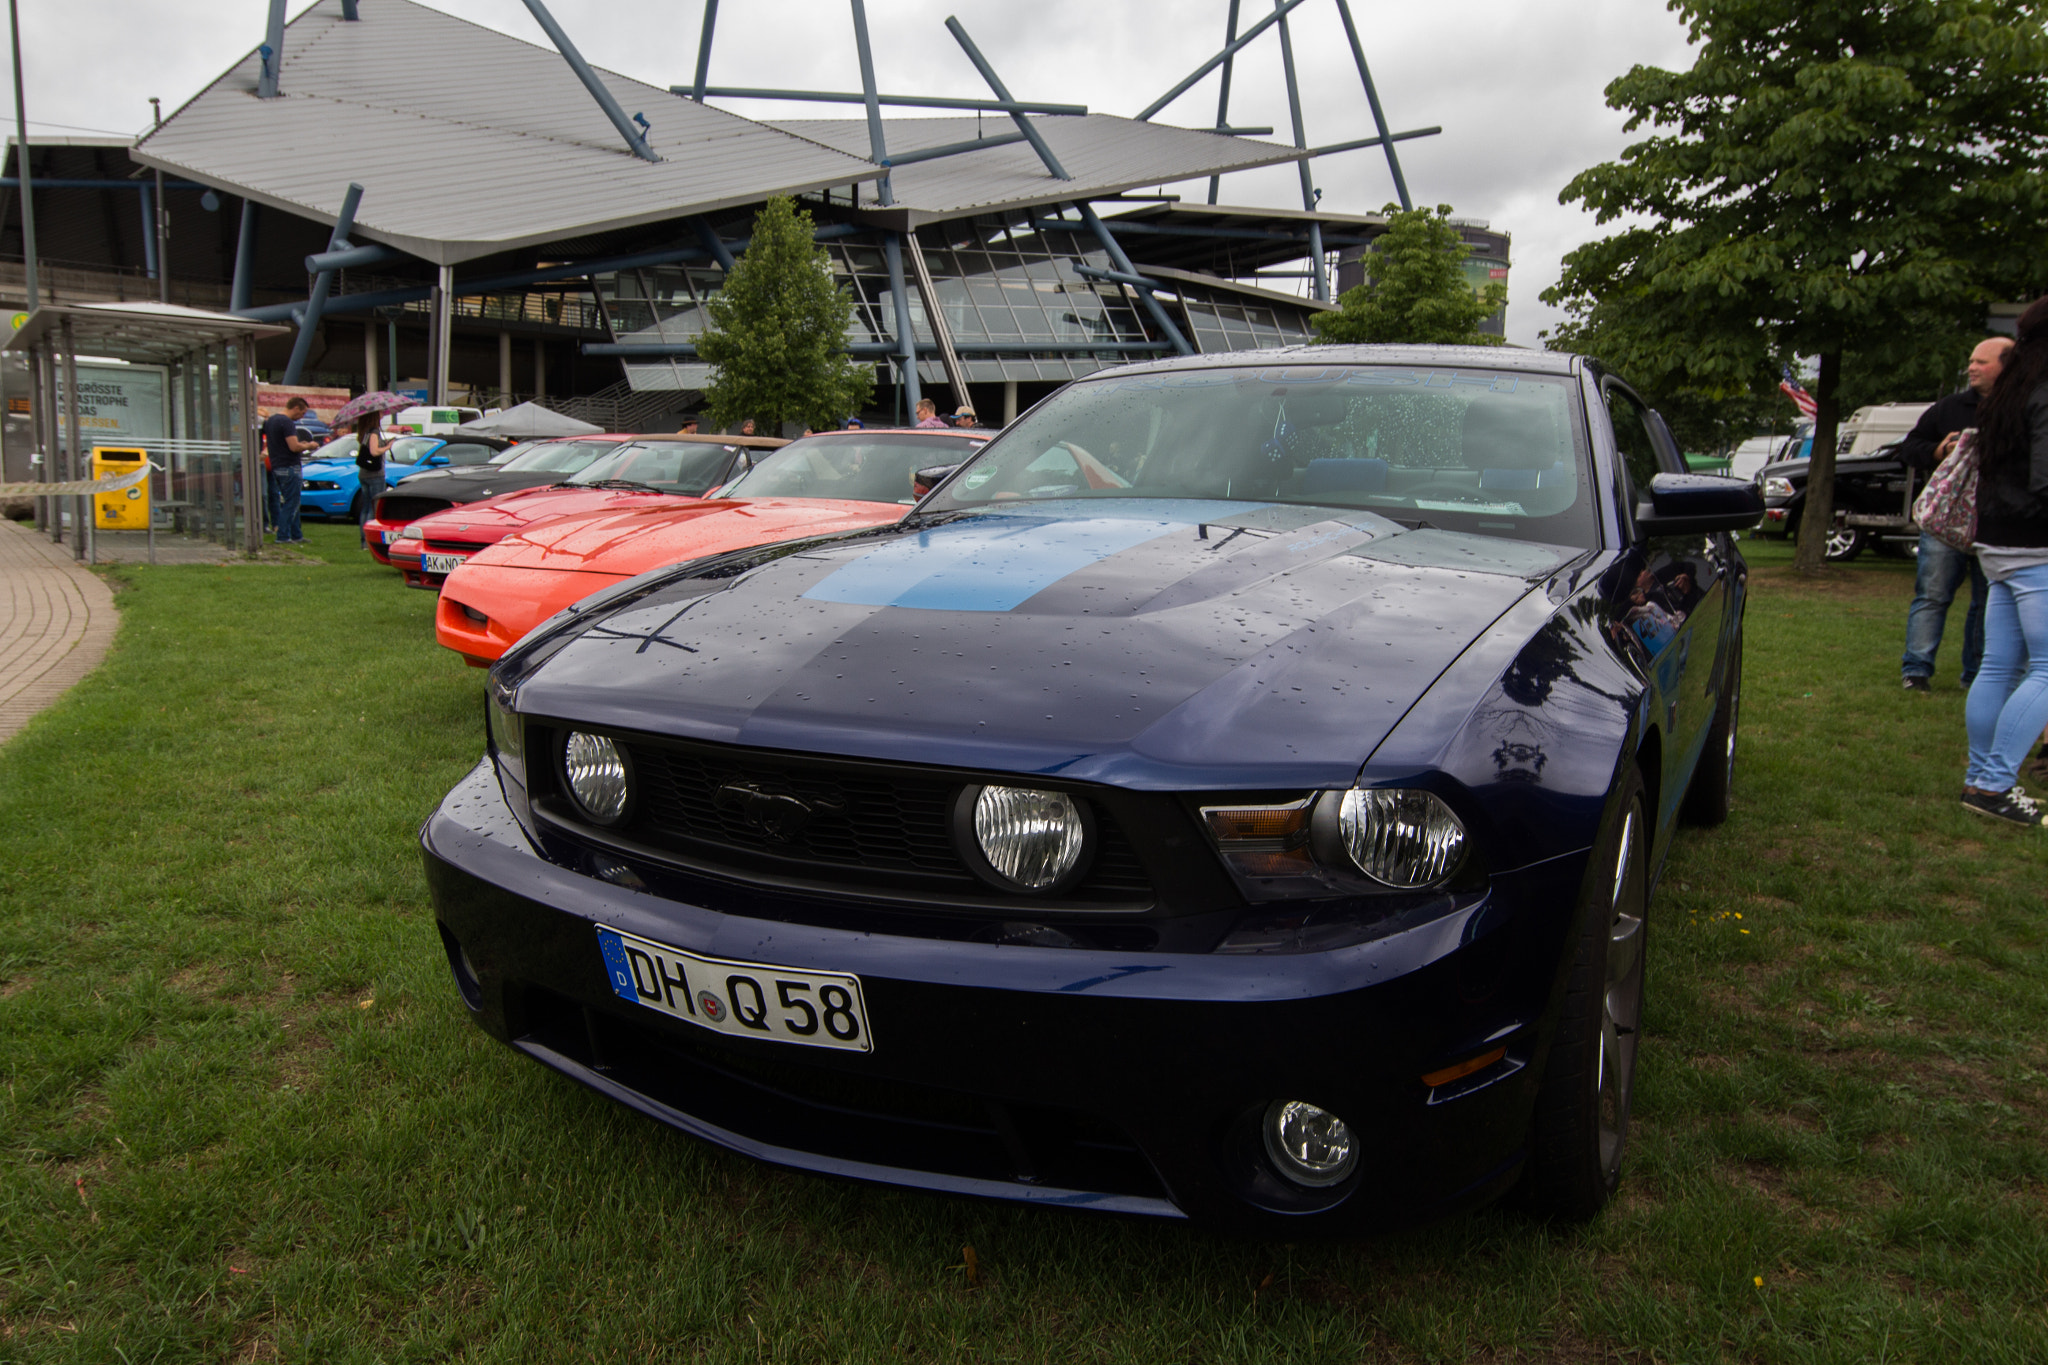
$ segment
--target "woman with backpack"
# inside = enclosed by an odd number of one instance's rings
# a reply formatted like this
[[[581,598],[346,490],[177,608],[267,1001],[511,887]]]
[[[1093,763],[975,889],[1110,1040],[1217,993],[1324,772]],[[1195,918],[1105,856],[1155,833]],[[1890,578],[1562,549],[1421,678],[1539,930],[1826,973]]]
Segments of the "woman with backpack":
[[[2033,302],[2017,320],[2017,342],[1978,411],[1979,473],[1975,551],[1990,587],[1985,618],[1985,654],[1966,701],[1969,760],[1962,802],[1966,809],[2007,822],[2038,827],[2048,823],[2048,813],[2017,784],[2018,767],[2048,720],[2048,295]]]

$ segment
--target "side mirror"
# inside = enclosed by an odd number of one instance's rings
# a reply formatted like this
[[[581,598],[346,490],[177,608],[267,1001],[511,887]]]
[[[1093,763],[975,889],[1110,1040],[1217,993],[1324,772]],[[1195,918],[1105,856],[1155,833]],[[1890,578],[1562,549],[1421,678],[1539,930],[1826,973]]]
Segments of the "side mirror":
[[[921,499],[927,495],[940,483],[961,466],[957,464],[929,467],[916,470],[912,476],[912,489],[914,496]]]
[[[426,465],[434,467],[445,466],[449,464],[450,460],[446,456],[437,453],[429,456],[425,463]]]
[[[1736,478],[1715,475],[1659,473],[1651,481],[1648,500],[1637,505],[1635,516],[1638,531],[1647,537],[1741,531],[1759,524],[1764,512],[1763,498],[1753,484]]]

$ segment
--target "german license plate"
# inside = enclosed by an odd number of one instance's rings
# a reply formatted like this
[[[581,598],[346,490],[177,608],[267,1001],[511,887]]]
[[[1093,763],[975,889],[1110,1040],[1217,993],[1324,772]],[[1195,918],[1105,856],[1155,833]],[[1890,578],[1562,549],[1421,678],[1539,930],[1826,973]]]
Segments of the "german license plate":
[[[860,982],[857,976],[794,970],[771,965],[710,958],[599,926],[597,933],[610,987],[622,999],[726,1035],[864,1052],[873,1050]]]
[[[384,543],[388,546],[395,546],[402,537],[402,528],[383,531]]]
[[[458,554],[426,553],[421,556],[421,566],[424,573],[447,574],[464,562],[467,556]]]

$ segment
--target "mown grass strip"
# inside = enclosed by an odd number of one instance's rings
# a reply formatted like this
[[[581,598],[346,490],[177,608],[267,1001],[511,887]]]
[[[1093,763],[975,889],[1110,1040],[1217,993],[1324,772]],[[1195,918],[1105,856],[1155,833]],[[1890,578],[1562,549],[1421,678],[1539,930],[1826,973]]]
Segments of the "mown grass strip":
[[[1619,1204],[1588,1229],[1547,1228],[1496,1212],[1354,1245],[1254,1246],[1191,1230],[852,1187],[763,1169],[656,1128],[491,1044],[468,1024],[447,980],[412,842],[418,821],[478,754],[481,678],[431,643],[431,599],[369,564],[341,527],[310,526],[320,566],[118,569],[123,630],[106,667],[0,752],[0,1361],[1173,1360],[2037,1360],[2048,1358],[2048,1156],[2042,1145],[2048,997],[2041,931],[2048,841],[1974,820],[1957,806],[1963,746],[1952,642],[1933,696],[1902,695],[1896,677],[1911,564],[1864,561],[1814,585],[1791,577],[1782,548],[1758,545],[1738,807],[1722,830],[1682,836],[1655,905],[1648,1024],[1630,1169]]]

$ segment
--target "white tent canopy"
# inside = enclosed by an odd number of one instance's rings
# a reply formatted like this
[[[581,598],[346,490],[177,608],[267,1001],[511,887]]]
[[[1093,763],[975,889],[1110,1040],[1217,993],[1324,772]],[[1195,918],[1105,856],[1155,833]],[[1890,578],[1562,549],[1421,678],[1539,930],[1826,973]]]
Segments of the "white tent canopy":
[[[455,434],[493,437],[512,440],[527,440],[601,434],[604,428],[556,412],[529,400],[492,415],[462,424],[455,429]]]

